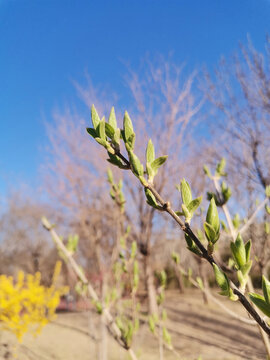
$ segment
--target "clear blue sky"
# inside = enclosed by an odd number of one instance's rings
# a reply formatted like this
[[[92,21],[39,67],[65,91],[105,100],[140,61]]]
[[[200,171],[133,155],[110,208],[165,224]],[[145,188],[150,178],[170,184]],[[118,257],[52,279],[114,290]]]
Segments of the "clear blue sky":
[[[173,50],[175,62],[186,62],[193,67],[205,64],[210,68],[217,62],[221,55],[229,56],[237,47],[239,41],[245,42],[249,33],[255,47],[262,50],[266,33],[270,33],[270,0],[98,0],[0,0],[0,194],[5,192],[8,184],[19,182],[34,184],[42,154],[41,148],[47,143],[44,128],[44,116],[49,120],[54,107],[61,107],[70,102],[76,105],[79,101],[71,80],[84,81],[84,73],[87,69],[95,84],[109,84],[111,88],[123,94],[126,90],[123,79],[126,69],[125,62],[129,63],[135,68],[148,51],[152,55],[160,53],[166,55]]]

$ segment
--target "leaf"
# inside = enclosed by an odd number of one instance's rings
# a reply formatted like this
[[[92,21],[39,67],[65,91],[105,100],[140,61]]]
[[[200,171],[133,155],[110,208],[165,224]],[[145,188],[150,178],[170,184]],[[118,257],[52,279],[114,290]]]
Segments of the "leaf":
[[[147,161],[146,164],[146,170],[148,177],[149,182],[152,183],[155,175],[155,173],[151,166]]]
[[[107,161],[116,166],[117,166],[122,169],[126,169],[126,165],[122,163],[122,162],[118,156],[116,155],[115,155],[108,153],[109,157],[109,159],[107,159]]]
[[[188,183],[184,178],[181,182],[181,193],[182,201],[187,207],[192,200],[192,195],[190,187]]]
[[[211,173],[208,167],[206,166],[208,165],[204,165],[203,168],[205,175],[207,175],[210,179],[211,177]]]
[[[182,210],[185,217],[185,220],[188,224],[190,221],[192,216],[188,210],[186,205],[184,204],[182,204]]]
[[[149,139],[146,151],[146,162],[150,164],[155,160],[155,151],[154,146],[151,140],[152,139]]]
[[[147,199],[147,203],[151,206],[155,208],[158,208],[158,203],[157,205],[156,199],[150,190],[146,188],[144,188],[145,194]]]
[[[196,279],[197,283],[201,290],[204,290],[204,287],[203,282],[201,278],[202,277],[196,277]]]
[[[197,255],[201,255],[201,253],[197,246],[192,239],[191,239],[189,235],[185,233],[185,238],[187,245],[188,250],[189,250]]]
[[[102,140],[106,140],[105,125],[105,119],[103,118],[99,123],[96,129],[96,131],[99,135],[99,136]]]
[[[233,243],[232,241],[230,246],[233,254],[233,256],[237,264],[239,269],[246,263],[246,251],[243,240],[240,234],[238,234],[237,237],[236,241]]]
[[[223,196],[224,202],[225,204],[228,201],[231,196],[232,193],[230,188],[228,187],[224,181],[223,180],[221,187],[221,191]]]
[[[238,229],[240,225],[240,217],[238,213],[236,213],[232,221],[235,229]]]
[[[206,222],[205,221],[204,226],[205,234],[209,242],[214,243],[218,240],[216,238],[217,236],[217,235],[214,228],[208,223]]]
[[[107,141],[98,137],[94,139],[99,143],[99,144],[103,146],[107,149],[108,145],[109,145]]]
[[[93,128],[88,128],[86,129],[89,134],[95,139],[97,136],[98,138],[98,136],[95,129]]]
[[[176,263],[174,264],[179,264],[180,262],[180,255],[174,251],[173,251],[171,255],[172,260]]]
[[[245,244],[246,260],[247,261],[249,261],[250,257],[251,244],[251,240],[248,240],[246,244]]]
[[[240,269],[244,277],[248,274],[250,270],[252,265],[252,261],[247,261],[249,262],[245,262],[247,263],[240,268],[242,269]]]
[[[115,130],[117,129],[117,123],[115,113],[114,107],[112,107],[109,117],[108,122],[111,127]]]
[[[270,185],[268,185],[269,186],[266,186],[265,190],[265,194],[269,199],[270,195]]]
[[[111,169],[108,169],[107,171],[107,175],[108,181],[110,184],[113,184],[113,175]]]
[[[167,346],[171,346],[171,336],[168,331],[164,326],[163,329],[163,337],[164,341],[169,345]]]
[[[127,153],[129,154],[129,158],[131,165],[133,173],[137,176],[143,176],[144,170],[143,171],[143,166],[140,162],[139,158],[136,156],[132,150],[131,150]]]
[[[129,144],[132,150],[133,147],[131,146],[133,142],[132,138],[133,140],[133,137],[135,141],[135,134],[133,128],[133,126],[131,120],[127,111],[125,111],[123,123],[124,135],[124,142]]]
[[[227,277],[219,267],[215,264],[213,264],[213,267],[215,274],[216,281],[218,285],[221,289],[222,290],[221,294],[227,296],[229,296],[230,290],[229,282]]]
[[[221,219],[221,223],[222,229],[226,232],[228,232],[228,229],[224,221],[222,220]]]
[[[224,171],[226,164],[226,159],[224,158],[222,158],[220,162],[217,164],[216,169],[216,173],[221,176],[225,176],[227,174]]]
[[[269,214],[270,216],[270,208],[266,203],[265,208],[265,209],[268,215]]]
[[[270,304],[267,303],[263,297],[264,296],[254,293],[250,293],[249,296],[251,300],[263,313],[269,317],[270,317]]]
[[[266,276],[262,276],[262,286],[264,297],[266,302],[270,305],[270,282],[264,277]]]
[[[118,127],[115,131],[113,139],[113,143],[119,145],[120,145],[120,137],[121,137],[120,135],[121,133],[119,128]]]
[[[115,131],[111,125],[107,123],[105,123],[105,132],[107,136],[111,139],[115,138],[114,137]]]
[[[99,123],[100,123],[100,119],[98,114],[94,106],[95,105],[92,105],[91,110],[91,116],[94,129],[96,129]]]
[[[149,328],[152,333],[155,333],[155,322],[153,316],[150,315],[148,321]]]
[[[190,213],[194,213],[194,212],[200,205],[202,201],[202,196],[200,196],[200,197],[193,200],[188,204],[187,208]]]
[[[220,227],[219,217],[216,205],[214,198],[212,198],[208,209],[206,218],[206,222],[212,226],[217,234],[219,233]]]
[[[157,172],[160,166],[166,161],[168,156],[167,155],[159,157],[156,159],[151,163],[151,167],[155,173],[156,175],[157,173]]]
[[[137,242],[135,241],[133,241],[131,247],[131,258],[134,259],[136,255],[137,249]]]

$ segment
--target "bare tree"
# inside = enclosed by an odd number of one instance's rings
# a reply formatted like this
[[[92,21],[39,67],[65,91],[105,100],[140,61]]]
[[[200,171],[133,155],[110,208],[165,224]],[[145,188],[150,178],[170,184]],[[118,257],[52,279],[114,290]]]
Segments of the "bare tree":
[[[1,270],[3,273],[16,274],[17,269],[22,269],[28,273],[34,273],[38,271],[42,272],[42,280],[45,284],[49,284],[51,279],[56,260],[52,246],[48,242],[40,224],[40,219],[45,212],[51,214],[52,210],[49,206],[33,200],[29,197],[18,192],[11,194],[7,200],[7,206],[0,219],[1,237],[1,244],[0,249],[2,261],[1,262]]]
[[[157,185],[160,192],[172,187],[166,185],[170,182],[173,186],[178,183],[180,174],[187,173],[187,149],[192,143],[193,127],[196,115],[202,103],[192,94],[192,90],[195,74],[186,77],[183,67],[178,67],[163,59],[157,65],[153,65],[149,62],[140,74],[130,71],[127,79],[127,83],[131,91],[133,102],[129,110],[133,118],[137,131],[146,142],[146,133],[150,131],[153,143],[158,142],[162,145],[160,149],[161,154],[170,155],[170,159],[161,173]],[[48,127],[51,155],[48,162],[47,187],[55,199],[63,206],[70,211],[70,219],[85,228],[86,218],[90,227],[94,227],[95,218],[92,211],[94,200],[98,193],[102,195],[102,206],[101,213],[106,212],[106,202],[103,198],[105,183],[105,162],[101,160],[104,155],[85,135],[85,129],[87,122],[77,115],[67,110],[63,115],[55,114],[55,123]],[[129,193],[127,199],[129,203],[127,218],[132,225],[132,235],[137,241],[143,260],[145,271],[145,278],[149,301],[149,313],[157,313],[153,266],[151,254],[153,249],[155,231],[160,231],[161,227],[154,219],[154,211],[145,205],[145,195],[137,185],[133,186],[133,179],[127,178],[125,182]],[[80,96],[88,106],[97,101],[98,97],[91,82],[85,87],[75,84]],[[97,105],[100,114],[106,113],[108,96],[101,94]],[[143,157],[147,144],[140,141],[136,147]],[[95,235],[88,233],[88,237],[92,239],[85,243],[93,249]],[[166,140],[170,137],[170,143]]]
[[[255,50],[250,41],[247,46],[241,45],[238,53],[234,55],[232,61],[228,62],[222,59],[213,76],[208,73],[205,74],[204,84],[205,94],[212,105],[214,105],[214,123],[213,130],[215,147],[218,152],[222,152],[228,159],[228,165],[235,178],[238,183],[244,180],[246,184],[258,191],[260,186],[264,188],[270,184],[270,150],[269,146],[270,134],[270,45],[268,37],[265,48],[265,54],[259,52]]]

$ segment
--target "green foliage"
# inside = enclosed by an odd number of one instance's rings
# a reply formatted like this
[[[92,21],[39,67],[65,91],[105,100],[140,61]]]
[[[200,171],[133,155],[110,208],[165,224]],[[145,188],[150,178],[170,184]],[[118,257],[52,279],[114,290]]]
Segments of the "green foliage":
[[[234,300],[234,301],[238,299],[237,296],[234,295],[232,290],[230,287],[229,281],[227,275],[215,264],[213,264],[213,267],[215,275],[216,281],[221,290],[220,294],[228,297],[232,300]]]
[[[210,179],[212,177],[211,173],[207,165],[204,165],[203,168],[205,175],[209,177]]]
[[[183,215],[185,218],[186,223],[190,223],[191,220],[194,214],[194,213],[200,205],[203,197],[199,197],[193,200],[192,198],[192,194],[190,186],[187,181],[183,179],[180,184],[180,185],[175,186],[181,194],[182,202],[182,212],[178,212],[178,215]]]
[[[75,253],[77,250],[79,240],[79,236],[75,234],[76,235],[69,235],[68,240],[66,246],[67,250],[69,251],[71,255]]]
[[[215,175],[216,177],[227,176],[227,174],[224,170],[226,166],[226,162],[225,158],[222,158],[220,162],[217,164],[216,169]]]
[[[240,217],[238,213],[237,212],[232,220],[233,224],[233,225],[236,230],[239,228],[240,224]]]
[[[195,212],[201,204],[202,198],[193,199],[191,189],[187,181],[183,179],[177,187],[181,194],[182,200],[182,211],[174,212],[169,206],[164,206],[170,202],[165,202],[157,192],[153,185],[154,178],[157,174],[159,168],[166,160],[168,156],[155,157],[155,148],[150,138],[146,150],[146,163],[144,167],[134,150],[135,142],[135,134],[131,120],[127,112],[125,112],[122,130],[118,129],[113,109],[107,125],[104,119],[100,120],[94,106],[92,112],[93,128],[87,130],[90,135],[107,150],[110,163],[120,168],[129,169],[140,181],[144,188],[147,203],[156,209],[166,211],[173,217],[185,232],[185,239],[189,250],[195,254],[206,259],[213,265],[216,281],[221,290],[220,294],[234,300],[239,299],[233,292],[228,277],[214,261],[212,255],[214,247],[220,236],[220,221],[217,206],[224,206],[231,197],[232,191],[223,180],[220,188],[217,180],[228,175],[225,173],[226,162],[223,157],[217,165],[213,176],[207,166],[204,166],[204,173],[214,181],[216,193],[207,193],[210,201],[204,224],[204,231],[208,244],[208,255],[201,241],[200,247],[202,251],[196,245],[200,240],[193,237],[189,224]],[[244,243],[239,234],[235,242],[231,244],[231,249],[237,274],[242,290],[245,288],[252,263],[250,257],[251,242]],[[131,260],[133,267],[132,277],[133,289],[137,290],[138,282],[138,264],[134,259],[132,250],[130,260],[126,260],[127,252],[120,252],[121,270],[125,273],[130,273],[129,266]],[[269,295],[269,283],[263,277],[263,288],[264,296],[256,294],[250,294],[251,300],[263,310],[265,314],[270,314]],[[134,330],[134,322],[125,322],[121,319],[118,326],[121,331],[122,337],[126,339],[126,343],[130,344]],[[159,307],[164,303],[164,291],[166,283],[166,274],[163,270],[159,275],[160,285],[157,300]],[[128,157],[128,161],[120,152],[120,138],[124,142]],[[150,331],[155,332],[157,321],[153,315],[149,320]],[[238,229],[240,225],[240,218],[237,213],[233,220],[234,229]],[[169,344],[171,340],[166,328],[163,326],[163,339]],[[201,278],[197,278],[197,284],[203,290],[203,284]],[[179,256],[172,254],[174,262],[179,264]],[[179,216],[185,216],[185,223],[175,216],[175,213]],[[266,196],[270,197],[270,188],[266,187]],[[112,174],[108,174],[109,182],[113,182]],[[266,210],[270,215],[270,207],[266,205]],[[227,230],[226,224],[222,223],[224,229]],[[269,226],[266,225],[266,232],[269,232]],[[191,268],[187,273],[191,276]],[[147,181],[144,174],[148,176]]]
[[[252,301],[266,316],[270,317],[270,283],[263,275],[262,279],[262,283],[263,295],[258,294],[254,293],[250,293],[249,296]]]
[[[250,239],[245,245],[242,238],[240,234],[239,233],[235,242],[231,242],[231,249],[236,266],[238,271],[237,272],[238,279],[242,289],[244,289],[246,284],[248,280],[249,271],[250,271],[252,265],[252,261],[250,259],[250,255],[251,243]]]
[[[163,164],[164,164],[167,159],[167,156],[162,156],[156,159],[155,158],[155,151],[154,146],[151,139],[149,139],[146,151],[146,172],[148,176],[148,179],[149,183],[153,183],[154,177],[157,175],[159,167]]]
[[[180,262],[180,258],[179,254],[173,251],[171,255],[171,257],[174,262],[174,263],[178,265]]]
[[[209,205],[206,217],[206,221],[204,224],[204,228],[206,237],[209,243],[208,249],[209,249],[211,253],[213,249],[213,245],[218,241],[220,234],[220,226],[219,217],[216,205],[214,198],[212,198]]]

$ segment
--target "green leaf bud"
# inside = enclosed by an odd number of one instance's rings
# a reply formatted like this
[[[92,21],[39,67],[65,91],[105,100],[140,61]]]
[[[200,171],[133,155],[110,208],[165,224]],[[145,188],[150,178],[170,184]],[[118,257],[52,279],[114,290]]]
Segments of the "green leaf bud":
[[[266,302],[266,301],[263,296],[255,293],[250,293],[249,296],[251,300],[266,316],[270,317],[270,304]]]
[[[269,305],[270,303],[270,282],[264,277],[266,276],[262,276],[262,287],[265,300]]]
[[[211,177],[211,173],[208,167],[206,166],[208,165],[204,165],[203,168],[205,175],[209,177],[210,179]]]
[[[219,234],[220,228],[219,216],[214,198],[212,198],[209,205],[206,218],[206,222],[212,226],[217,234]]]
[[[188,183],[184,178],[181,182],[181,193],[182,201],[184,205],[188,206],[192,200],[192,195],[190,187]]]
[[[96,130],[97,127],[100,122],[100,119],[98,114],[94,106],[95,105],[92,105],[91,110],[91,116],[94,129]]]
[[[110,113],[108,121],[109,125],[115,130],[117,129],[117,123],[115,113],[114,107],[112,107]]]
[[[230,288],[228,279],[225,273],[215,264],[213,264],[213,267],[215,274],[216,281],[218,285],[221,289],[221,295],[228,296],[230,295]]]
[[[239,233],[235,242],[231,242],[231,245],[230,245],[233,256],[238,267],[238,269],[241,269],[242,266],[245,265],[246,261],[246,249],[242,238],[240,234]]]

